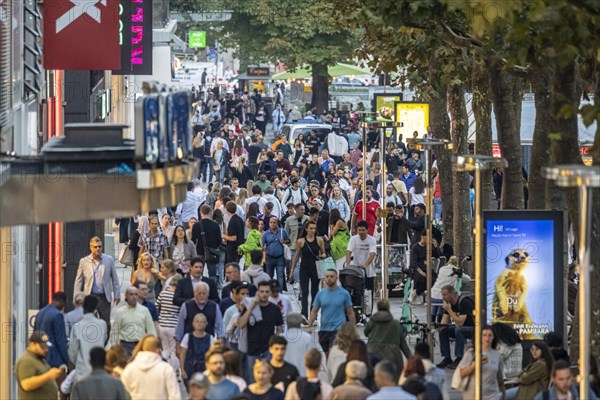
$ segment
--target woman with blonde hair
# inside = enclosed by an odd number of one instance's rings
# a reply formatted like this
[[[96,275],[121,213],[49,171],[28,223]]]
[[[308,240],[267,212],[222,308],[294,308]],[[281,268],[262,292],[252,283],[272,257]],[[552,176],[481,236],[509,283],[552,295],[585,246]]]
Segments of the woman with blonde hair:
[[[360,339],[359,335],[354,324],[347,322],[341,326],[337,333],[327,358],[327,374],[329,378],[329,382],[332,382],[336,375],[338,369],[341,364],[347,361],[347,353],[353,341]]]
[[[248,387],[243,391],[243,395],[246,396],[250,399],[257,400],[261,399],[278,400],[284,400],[284,393],[273,386],[271,382],[274,372],[273,368],[268,361],[257,359],[253,367],[253,373],[255,382],[248,385]]]
[[[138,259],[138,269],[131,274],[131,283],[138,281],[148,284],[148,290],[145,299],[150,302],[155,303],[156,298],[155,293],[155,286],[160,278],[159,273],[155,268],[156,260],[149,252],[143,252]]]
[[[248,197],[248,190],[245,188],[240,188],[239,195],[238,193],[238,197],[236,200],[236,204],[240,205],[241,206],[245,206],[245,202]]]
[[[248,182],[252,180],[253,176],[251,171],[249,167],[245,163],[245,156],[240,156],[237,160],[237,164],[232,169],[232,178],[237,178],[239,183],[239,188],[245,188]]]
[[[431,289],[432,317],[436,322],[443,315],[442,300],[442,296],[441,291],[444,286],[449,285],[456,287],[459,276],[464,280],[469,281],[471,280],[470,276],[463,272],[459,264],[459,259],[455,256],[451,256],[446,265],[442,266],[438,271],[435,283]],[[466,256],[463,260],[464,261],[468,260]]]

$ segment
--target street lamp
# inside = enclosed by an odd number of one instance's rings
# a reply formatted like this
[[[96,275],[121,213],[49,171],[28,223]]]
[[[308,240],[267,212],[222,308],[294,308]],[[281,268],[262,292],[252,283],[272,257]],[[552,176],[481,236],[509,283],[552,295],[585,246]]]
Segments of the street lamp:
[[[367,118],[376,118],[380,115],[375,112],[369,112],[364,111],[354,113],[361,119],[360,126],[362,129],[362,160],[363,164],[362,175],[362,191],[363,199],[365,199],[367,174],[366,175],[367,167],[366,163],[367,147],[367,128],[369,127],[368,123]],[[366,207],[362,207],[362,220],[366,220]]]
[[[385,158],[385,144],[386,134],[385,129],[389,128],[402,127],[404,123],[391,121],[373,121],[369,122],[364,122],[360,125],[366,125],[366,127],[377,129],[384,129],[380,134],[380,165],[381,163],[380,179],[381,195],[383,200],[385,200],[385,191],[383,188],[387,181]],[[389,274],[388,263],[388,253],[386,244],[387,232],[387,209],[383,203],[379,210],[379,216],[381,219],[382,238],[381,255],[382,264],[381,262],[381,291],[380,298],[384,299],[388,297],[387,287]],[[363,208],[363,213],[367,210],[365,205]],[[363,192],[363,200],[365,197],[365,192]],[[363,215],[363,220],[365,218],[364,213]]]
[[[479,400],[482,396],[482,327],[487,318],[485,292],[485,283],[482,279],[482,266],[483,262],[482,257],[482,248],[483,232],[481,203],[482,190],[481,171],[496,167],[506,167],[508,164],[505,159],[482,155],[458,155],[453,158],[455,171],[460,172],[475,172],[474,182],[475,192],[475,224],[473,232],[475,240],[474,252],[475,280],[475,327],[474,332],[475,354],[475,398]]]
[[[587,167],[583,165],[559,165],[542,168],[542,174],[544,178],[555,181],[558,187],[577,187],[579,198],[579,241],[578,258],[580,270],[578,297],[579,327],[579,372],[580,398],[585,398],[589,392],[589,378],[590,364],[589,360],[591,335],[590,328],[591,311],[590,306],[591,288],[590,284],[591,272],[589,245],[590,240],[592,205],[592,188],[600,188],[600,167]]]
[[[421,139],[411,138],[406,141],[417,150],[424,150],[425,154],[427,201],[426,208],[427,208],[424,225],[427,233],[426,256],[426,268],[427,274],[426,278],[427,302],[427,335],[429,348],[433,350],[432,319],[431,295],[432,279],[432,266],[431,262],[432,256],[432,231],[433,227],[432,222],[433,197],[435,189],[432,184],[431,169],[431,154],[432,150],[438,148],[444,150],[452,149],[452,144],[450,140],[444,139]]]

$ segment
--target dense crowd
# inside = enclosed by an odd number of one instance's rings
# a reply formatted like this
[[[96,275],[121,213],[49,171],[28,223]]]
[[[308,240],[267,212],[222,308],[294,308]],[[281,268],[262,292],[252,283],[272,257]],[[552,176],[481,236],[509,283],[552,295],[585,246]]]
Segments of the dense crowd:
[[[298,111],[282,109],[283,91],[277,88],[275,109],[269,113],[259,93],[238,93],[197,101],[194,112],[194,155],[201,160],[201,175],[188,184],[184,202],[132,218],[119,218],[120,241],[126,248],[119,261],[132,266],[131,284],[125,291],[125,304],[111,310],[122,298],[113,258],[103,252],[101,238],[90,239],[90,255],[81,259],[75,282],[74,310],[62,316],[66,298],[63,292],[54,293],[53,302],[39,312],[26,354],[22,356],[16,367],[20,399],[56,398],[58,381],[61,395],[77,399],[212,399],[448,399],[449,387],[463,391],[465,398],[473,398],[473,351],[465,345],[474,338],[473,298],[461,295],[460,282],[469,280],[456,256],[442,234],[442,206],[437,166],[433,165],[433,180],[428,188],[421,174],[424,168],[420,153],[398,139],[381,153],[376,131],[368,133],[365,155],[351,114],[307,112],[303,118],[342,123],[349,128],[320,137],[316,129],[290,143],[287,135],[277,135],[272,145],[265,144],[266,124],[272,120],[276,131]],[[531,362],[523,369],[522,346],[517,334],[505,325],[483,328],[485,398],[496,399],[505,395],[520,399],[577,398],[568,364],[557,360],[563,344],[554,336],[533,345]],[[412,352],[406,342],[406,327],[392,316],[388,300],[379,300],[376,311],[366,322],[358,310],[375,292],[377,242],[392,243],[408,254],[409,264],[400,266],[413,285],[410,301],[417,304],[426,291],[425,198],[434,195],[433,257],[448,260],[436,273],[431,293],[434,322],[439,324],[442,362],[436,367],[428,344],[419,342]],[[341,277],[352,268],[364,282],[364,293],[357,299]],[[379,208],[387,208],[387,237],[383,239]],[[444,367],[457,370],[452,383],[446,381]],[[301,302],[301,313],[292,312],[294,296]],[[356,326],[362,322],[367,341],[361,339]],[[540,394],[554,381],[550,397]],[[381,182],[381,163],[385,163],[387,175]],[[363,193],[363,168],[367,178]],[[453,338],[455,358],[450,357]],[[316,325],[318,340],[312,337]]]

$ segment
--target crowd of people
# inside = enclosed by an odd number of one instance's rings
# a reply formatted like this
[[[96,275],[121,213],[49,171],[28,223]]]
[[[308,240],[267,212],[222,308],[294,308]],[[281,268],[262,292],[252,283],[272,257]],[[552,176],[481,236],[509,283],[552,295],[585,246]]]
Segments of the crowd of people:
[[[57,393],[74,398],[189,399],[448,399],[449,386],[463,391],[465,399],[473,398],[473,351],[466,347],[474,332],[473,299],[460,294],[457,278],[470,279],[461,269],[461,264],[439,230],[433,227],[434,257],[445,257],[449,262],[438,271],[431,295],[434,321],[440,323],[439,338],[443,360],[436,367],[428,344],[419,342],[412,352],[406,342],[406,327],[392,316],[389,300],[382,299],[364,327],[365,341],[359,337],[354,300],[340,282],[340,273],[348,267],[362,272],[367,295],[375,290],[377,242],[404,246],[411,260],[403,272],[415,282],[410,301],[417,303],[426,290],[425,196],[433,195],[435,226],[440,226],[443,210],[436,164],[431,185],[424,184],[422,154],[400,140],[381,153],[375,132],[370,132],[365,155],[355,128],[322,139],[316,130],[289,143],[287,135],[277,135],[272,146],[264,142],[269,115],[258,92],[235,93],[196,102],[194,120],[194,153],[201,161],[201,174],[187,185],[186,199],[179,204],[132,218],[119,218],[120,241],[131,254],[132,278],[124,296],[125,304],[114,308],[122,297],[113,257],[104,253],[101,238],[90,239],[90,254],[80,260],[74,287],[74,310],[63,316],[67,296],[55,292],[52,303],[39,312],[26,354],[20,358],[16,369],[20,399],[56,398]],[[537,342],[531,347],[532,362],[522,369],[522,347],[517,334],[500,324],[483,329],[484,361],[484,397],[528,399],[578,398],[567,363],[555,360],[563,344]],[[380,208],[387,209],[387,238],[381,238]],[[272,116],[278,128],[284,122],[281,104],[277,104]],[[444,368],[455,369],[457,384],[446,382]],[[388,178],[381,182],[381,163],[385,163]],[[296,297],[302,305],[298,314],[291,307]],[[554,384],[548,395],[543,394],[551,380]],[[315,118],[316,111],[308,112],[304,118]],[[332,116],[326,113],[317,118],[325,121]],[[455,358],[450,357],[453,337]],[[367,176],[363,193],[363,168]],[[317,341],[312,337],[318,325]]]

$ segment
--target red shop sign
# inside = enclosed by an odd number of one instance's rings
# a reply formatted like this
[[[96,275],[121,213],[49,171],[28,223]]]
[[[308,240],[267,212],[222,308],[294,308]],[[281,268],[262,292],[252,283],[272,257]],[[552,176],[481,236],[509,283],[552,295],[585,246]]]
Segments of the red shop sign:
[[[119,39],[119,0],[45,0],[43,5],[44,15],[44,47],[43,64],[46,69],[82,70],[104,70],[119,69],[121,65]]]

